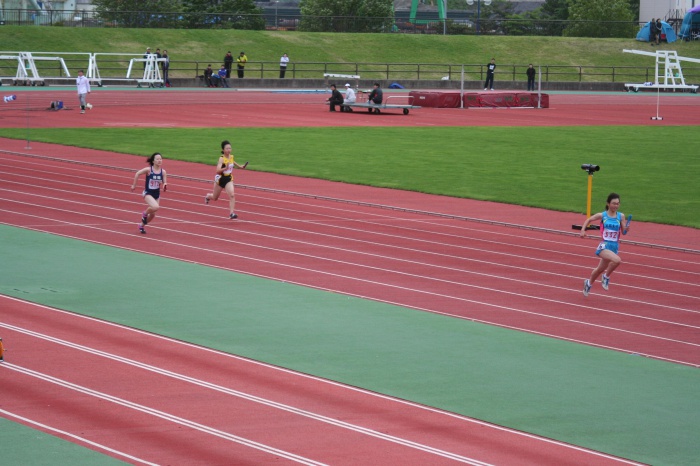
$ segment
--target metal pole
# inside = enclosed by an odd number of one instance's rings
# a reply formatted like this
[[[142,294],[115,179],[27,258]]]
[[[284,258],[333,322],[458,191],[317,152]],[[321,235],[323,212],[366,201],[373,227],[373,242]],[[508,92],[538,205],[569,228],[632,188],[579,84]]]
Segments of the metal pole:
[[[592,183],[593,177],[592,173],[589,173],[588,177],[588,181],[587,202],[587,214],[586,218],[589,218],[591,215],[591,207],[592,187]]]
[[[464,94],[464,66],[462,63],[461,70],[461,74],[460,101],[460,108],[464,108],[463,102]]]
[[[446,29],[447,11],[447,0],[443,0],[443,35],[446,35]]]
[[[481,0],[477,0],[477,16],[476,31],[476,35],[479,35],[480,33],[480,6]]]

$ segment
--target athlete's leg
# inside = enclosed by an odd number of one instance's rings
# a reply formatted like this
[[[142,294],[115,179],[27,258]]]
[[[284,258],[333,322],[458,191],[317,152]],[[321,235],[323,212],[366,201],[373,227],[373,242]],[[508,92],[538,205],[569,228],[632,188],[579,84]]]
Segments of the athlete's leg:
[[[159,209],[159,202],[152,196],[147,194],[144,199],[148,206],[145,212],[147,219],[146,223],[150,223],[154,218],[156,213]]]
[[[234,184],[232,180],[231,182],[227,183],[226,187],[225,188],[227,194],[229,198],[229,201],[230,213],[233,214],[235,213],[235,205]]]
[[[609,264],[610,259],[605,257],[607,253],[614,254],[610,251],[604,251],[606,250],[600,252],[599,257],[600,255],[600,261],[597,267],[593,270],[589,279],[590,284],[593,284],[598,277],[605,271]]]
[[[214,201],[218,200],[219,197],[221,193],[222,189],[218,182],[215,182],[214,185],[213,192],[206,195],[206,198]]]
[[[616,254],[611,251],[607,250],[605,251],[601,251],[600,255],[602,258],[605,252],[605,257],[608,262],[607,266],[605,269],[605,276],[610,277],[613,272],[621,263],[621,258]]]

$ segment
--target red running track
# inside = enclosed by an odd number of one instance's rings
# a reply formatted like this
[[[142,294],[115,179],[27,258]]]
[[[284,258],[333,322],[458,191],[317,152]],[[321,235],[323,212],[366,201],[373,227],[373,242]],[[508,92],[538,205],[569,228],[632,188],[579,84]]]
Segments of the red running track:
[[[5,153],[0,161],[0,210],[3,223],[148,253],[167,248],[172,257],[229,269],[234,257],[237,271],[397,304],[697,366],[700,362],[698,256],[669,249],[656,249],[628,243],[622,248],[624,262],[607,294],[597,287],[587,300],[580,293],[581,282],[595,264],[593,240],[576,239],[560,231],[581,217],[524,208],[250,172],[238,174],[237,202],[241,221],[229,222],[224,201],[206,208],[201,201],[211,175],[209,167],[166,161],[171,189],[164,195],[162,211],[144,238],[134,228],[144,204],[128,187],[143,158],[35,143],[26,151],[25,142],[1,140]],[[84,384],[95,392],[82,392],[63,386],[52,399],[41,399],[57,410],[1,414],[12,419],[21,415],[73,433],[88,432],[92,448],[166,463],[168,451],[182,460],[183,449],[192,452],[191,462],[220,463],[219,451],[234,449],[241,464],[258,464],[275,458],[341,463],[361,451],[367,455],[366,463],[377,463],[377,451],[388,455],[384,464],[421,464],[459,461],[505,464],[602,464],[619,461],[512,431],[500,438],[502,429],[449,414],[405,407],[401,402],[343,387],[330,408],[317,410],[333,419],[357,419],[360,426],[391,433],[446,452],[448,456],[385,439],[361,446],[357,431],[340,428],[339,439],[313,443],[306,448],[264,435],[270,432],[230,430],[209,405],[190,412],[179,393],[153,404],[131,384],[115,390],[123,381],[90,379],[83,370],[104,366],[106,357],[64,345],[27,332],[37,332],[123,356],[124,330],[83,328],[85,319],[61,313],[60,323],[44,316],[23,322],[8,321],[38,306],[15,302],[0,313],[19,356],[35,347],[81,361],[82,369],[16,358],[0,367],[21,374],[21,383],[12,389],[16,407],[21,405],[18,395],[51,393],[44,384],[57,385],[40,374]],[[288,108],[266,105],[244,124],[362,124],[422,124],[418,114],[388,116],[350,115],[329,123],[327,112],[317,112],[315,123],[299,120],[298,105]],[[237,380],[262,381],[249,389],[255,395],[268,393],[267,379],[280,384],[280,392],[269,396],[273,401],[299,400],[300,407],[314,411],[318,396],[305,397],[307,377],[284,371],[293,381],[278,381],[275,375],[261,375],[257,364],[253,374],[245,373],[214,398],[230,403],[228,389],[243,390]],[[699,248],[698,230],[636,223],[633,239],[674,248]],[[200,374],[201,360],[189,368],[176,342],[160,356],[152,347],[139,349],[157,359],[156,366],[218,384],[221,374],[237,374],[240,368],[216,367],[210,374]],[[430,115],[430,124],[451,119],[454,124],[518,124],[522,117],[494,109],[475,116],[470,112]],[[25,182],[28,157],[42,157],[52,175],[40,198]],[[164,375],[118,360],[109,372],[120,379],[162,384]],[[570,115],[528,110],[527,124],[588,124],[588,120],[571,107]],[[139,125],[125,113],[136,109],[116,102],[110,115],[93,112],[87,115],[95,125],[113,124],[122,114],[125,126]],[[78,113],[35,112],[47,126],[86,126]],[[229,235],[246,244],[249,255],[223,255],[215,249],[218,239]],[[104,412],[106,401],[95,401],[104,392],[133,404]],[[295,434],[306,429],[314,435],[318,426],[301,426],[285,412],[279,420]],[[596,123],[618,124],[630,115],[608,108]],[[178,378],[177,386],[195,400],[206,396]],[[274,189],[353,201],[344,203],[280,193]],[[416,213],[412,210],[485,219],[486,223]],[[236,409],[246,403],[246,416],[255,417],[261,408],[236,399]],[[553,232],[504,227],[499,221],[534,226]],[[144,426],[154,427],[151,439],[139,442]],[[176,117],[171,125],[190,124],[192,115]],[[405,211],[371,207],[364,202],[410,209]],[[106,425],[123,425],[118,419],[134,422],[116,432]],[[323,432],[339,430],[313,418]],[[324,446],[343,444],[354,448],[330,451]],[[637,112],[650,102],[631,101]],[[83,162],[124,168],[128,171],[87,165]],[[361,443],[378,438],[363,431]],[[399,420],[378,415],[399,411]],[[325,392],[329,383],[312,379]],[[15,119],[3,111],[3,125]],[[89,332],[95,332],[95,341],[84,341]],[[236,357],[217,355],[228,363]],[[261,442],[262,451],[247,441]],[[164,420],[153,409],[169,414]],[[63,334],[62,326],[77,329]]]
[[[696,109],[699,96],[688,94],[662,94],[659,103],[659,115],[663,116],[663,121],[653,121],[649,117],[657,115],[657,94],[645,93],[635,94],[616,92],[592,94],[550,94],[550,109],[448,109],[424,108],[413,110],[408,116],[392,110],[376,115],[361,111],[329,114],[325,100],[329,97],[327,93],[242,91],[217,89],[148,89],[114,90],[110,88],[94,89],[88,99],[95,107],[81,116],[74,89],[53,88],[39,90],[12,90],[19,98],[10,104],[0,106],[0,126],[8,128],[63,127],[208,127],[212,125],[236,127],[388,126],[548,126],[652,125],[657,126],[700,125],[700,113]],[[63,100],[68,110],[48,111],[50,101]],[[388,95],[399,97],[401,93],[387,91]],[[398,99],[393,103],[405,103]],[[187,111],[194,107],[198,111]]]
[[[167,250],[171,257],[303,285],[536,333],[696,366],[700,364],[700,286],[697,279],[700,273],[696,254],[623,244],[623,265],[615,275],[610,293],[596,287],[589,299],[582,296],[579,286],[596,263],[593,253],[595,240],[426,215],[250,189],[238,189],[237,206],[241,221],[229,222],[225,202],[206,207],[201,199],[209,186],[196,181],[171,179],[171,189],[164,195],[161,212],[145,238],[135,233],[135,224],[143,205],[139,196],[128,191],[133,174],[125,171],[105,170],[53,160],[43,162],[52,175],[39,199],[24,181],[25,158],[7,155],[0,163],[0,200],[6,223],[148,253]],[[228,235],[243,247],[222,255],[217,243]]]
[[[10,298],[0,297],[0,328],[12,346],[12,361],[0,365],[4,385],[0,415],[134,464],[311,464],[336,464],[435,465],[460,463],[476,465],[499,464],[597,464],[635,464],[624,460],[417,405],[139,331]]]

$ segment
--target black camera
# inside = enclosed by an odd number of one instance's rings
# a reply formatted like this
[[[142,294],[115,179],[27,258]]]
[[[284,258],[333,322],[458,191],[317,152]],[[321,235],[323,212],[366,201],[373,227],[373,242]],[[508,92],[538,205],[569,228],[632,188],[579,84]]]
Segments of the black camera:
[[[600,170],[600,166],[592,164],[582,164],[581,167],[581,169],[586,171],[590,174],[591,174],[596,171],[598,171]]]

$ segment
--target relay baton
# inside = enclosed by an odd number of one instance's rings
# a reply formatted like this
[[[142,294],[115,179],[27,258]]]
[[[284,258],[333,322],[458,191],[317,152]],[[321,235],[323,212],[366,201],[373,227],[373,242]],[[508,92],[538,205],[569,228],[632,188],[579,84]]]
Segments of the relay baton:
[[[250,162],[246,161],[242,168],[245,169],[248,165],[248,163]]]
[[[629,227],[632,220],[632,215],[630,214],[627,219],[626,226],[625,225],[625,230],[623,231],[623,235],[625,235],[627,234],[627,230]]]

